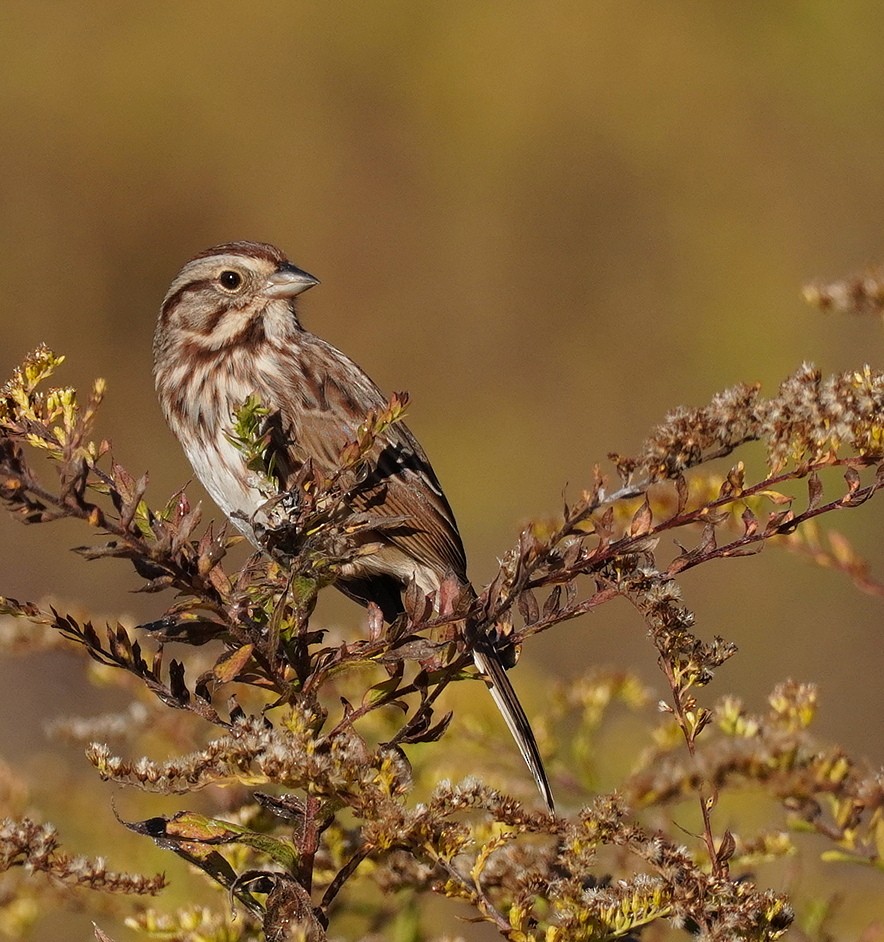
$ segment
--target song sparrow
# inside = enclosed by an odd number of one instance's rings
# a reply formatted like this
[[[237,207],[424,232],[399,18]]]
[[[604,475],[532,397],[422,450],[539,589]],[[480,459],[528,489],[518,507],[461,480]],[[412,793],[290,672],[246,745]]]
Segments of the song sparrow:
[[[253,483],[240,452],[228,439],[233,414],[249,396],[256,395],[276,418],[278,467],[283,489],[308,459],[326,472],[333,472],[341,452],[370,411],[383,409],[387,401],[365,372],[345,355],[301,326],[295,307],[295,297],[319,282],[290,263],[280,249],[261,243],[237,242],[212,247],[189,261],[173,281],[161,309],[154,340],[155,382],[163,413],[201,481],[224,513],[258,546],[250,520],[268,499]],[[465,553],[454,516],[422,447],[404,424],[394,423],[379,436],[372,454],[384,479],[354,512],[371,502],[373,514],[406,521],[403,526],[383,527],[370,535],[376,550],[344,566],[336,587],[362,604],[376,602],[389,622],[402,612],[402,591],[412,580],[425,595],[436,592],[444,579],[451,576],[468,589]],[[533,733],[489,634],[473,631],[469,641],[475,664],[485,680],[549,808],[553,808],[552,795]]]

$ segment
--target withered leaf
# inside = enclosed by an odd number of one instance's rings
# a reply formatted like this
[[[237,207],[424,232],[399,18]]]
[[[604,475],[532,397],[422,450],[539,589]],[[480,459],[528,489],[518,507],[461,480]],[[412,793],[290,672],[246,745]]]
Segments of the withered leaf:
[[[453,614],[460,599],[462,593],[463,587],[459,579],[452,573],[443,579],[437,591],[437,596],[438,614],[441,616],[447,616]]]
[[[212,670],[213,675],[219,683],[228,683],[234,681],[251,658],[254,651],[254,644],[246,644],[241,647],[227,652],[217,661]]]
[[[770,535],[776,533],[782,533],[791,531],[789,525],[794,518],[794,513],[790,510],[787,510],[773,513],[768,516],[767,523],[765,527],[765,535]]]
[[[183,663],[173,658],[169,663],[169,689],[172,696],[177,703],[184,706],[190,702],[190,692],[187,687],[185,679],[185,667]]]
[[[246,891],[237,885],[237,874],[225,858],[209,844],[201,844],[195,841],[186,842],[167,835],[167,818],[158,817],[130,823],[118,818],[125,827],[134,832],[152,838],[158,846],[171,851],[206,874],[222,886],[229,890],[257,917],[263,916],[263,907]]]
[[[285,794],[278,796],[272,795],[262,792],[254,792],[252,796],[260,805],[276,817],[289,822],[297,822],[302,820],[305,812],[305,805],[303,800],[292,794]]]
[[[736,849],[736,842],[731,830],[725,830],[724,834],[717,850],[716,856],[720,864],[726,863],[733,855]]]
[[[519,594],[518,601],[518,605],[519,611],[526,625],[533,625],[539,620],[540,610],[535,594],[530,590],[525,590]]]
[[[773,490],[768,489],[760,492],[760,494],[768,499],[776,505],[790,505],[794,499],[790,496]]]
[[[445,714],[439,722],[431,726],[432,710],[424,709],[415,722],[406,725],[405,730],[397,736],[397,743],[402,744],[408,744],[436,742],[443,736],[451,721],[453,714],[449,712]]]
[[[384,621],[382,611],[378,605],[370,600],[367,606],[367,635],[370,641],[378,641],[382,639],[384,634]]]
[[[542,615],[544,620],[549,618],[559,611],[561,595],[561,586],[557,584],[552,589],[544,602]]]
[[[807,481],[809,498],[808,503],[808,510],[815,510],[819,505],[823,495],[823,488],[819,476],[816,471],[811,471]]]
[[[674,480],[677,496],[676,515],[681,515],[687,507],[689,496],[689,488],[687,480],[683,474],[679,473]]]
[[[411,660],[420,661],[434,657],[438,652],[446,646],[446,642],[438,642],[419,637],[401,644],[390,650],[380,655],[378,660],[382,662],[391,661]]]

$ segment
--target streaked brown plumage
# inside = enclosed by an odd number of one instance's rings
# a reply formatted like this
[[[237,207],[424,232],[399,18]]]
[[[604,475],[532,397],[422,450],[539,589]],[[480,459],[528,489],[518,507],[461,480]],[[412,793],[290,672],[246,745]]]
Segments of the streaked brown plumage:
[[[352,440],[368,412],[385,408],[387,398],[353,360],[300,326],[294,299],[318,280],[293,266],[277,248],[262,243],[236,242],[210,248],[187,263],[171,285],[162,307],[154,339],[155,381],[162,410],[200,479],[221,509],[257,546],[259,542],[249,521],[266,499],[250,480],[241,455],[227,438],[233,412],[253,393],[275,414],[277,469],[284,489],[308,458],[323,471],[334,471],[343,447]],[[373,514],[404,519],[402,524],[359,536],[378,547],[345,567],[336,587],[361,603],[375,602],[389,621],[402,611],[401,591],[412,579],[424,594],[434,593],[450,574],[468,588],[465,553],[454,516],[423,449],[405,424],[395,423],[378,438],[371,458],[378,464],[372,486],[360,489],[353,502],[354,514],[370,506]],[[483,636],[472,640],[474,657],[550,809],[553,801],[533,734],[493,644]]]

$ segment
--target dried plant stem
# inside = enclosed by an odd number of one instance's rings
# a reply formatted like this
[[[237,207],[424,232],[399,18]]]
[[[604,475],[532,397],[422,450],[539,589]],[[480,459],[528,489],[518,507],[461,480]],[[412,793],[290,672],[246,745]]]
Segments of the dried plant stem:
[[[104,534],[105,542],[78,550],[86,558],[124,557],[134,564],[146,591],[179,593],[167,611],[150,624],[129,629],[113,620],[104,630],[52,606],[0,597],[0,613],[47,626],[146,692],[143,719],[69,724],[101,779],[169,796],[203,790],[204,806],[125,825],[188,862],[238,901],[236,916],[224,906],[166,917],[151,908],[135,921],[155,938],[325,939],[329,910],[345,909],[344,887],[355,883],[369,933],[395,920],[394,892],[435,892],[463,903],[510,942],[581,942],[631,937],[662,919],[712,942],[775,942],[795,917],[784,893],[755,886],[757,863],[795,851],[788,829],[796,822],[831,843],[830,856],[883,868],[881,775],[816,742],[807,730],[816,704],[812,685],[787,683],[775,688],[767,716],[751,717],[733,695],[712,710],[699,706],[693,695],[737,649],[723,639],[701,640],[675,579],[680,572],[792,539],[798,549],[875,590],[862,559],[835,539],[816,541],[813,520],[866,503],[884,485],[884,374],[868,368],[827,378],[805,364],[768,400],[748,384],[724,391],[701,409],[676,409],[653,431],[636,459],[614,458],[621,486],[611,491],[597,468],[591,487],[555,521],[526,526],[478,598],[450,578],[427,596],[412,583],[401,615],[387,628],[380,605],[370,605],[358,640],[337,643],[313,613],[317,594],[372,548],[361,537],[380,524],[370,514],[350,515],[348,483],[371,471],[377,437],[403,414],[402,396],[365,423],[324,475],[306,464],[292,489],[268,496],[255,532],[262,551],[230,578],[219,564],[232,540],[196,531],[200,515],[179,491],[160,512],[147,507],[147,476],[137,480],[110,458],[110,445],[87,440],[102,388],[81,408],[72,389],[38,390],[61,360],[41,347],[0,392],[0,502],[27,525],[71,517]],[[558,817],[523,805],[472,776],[459,783],[439,781],[427,747],[448,732],[451,715],[433,716],[448,685],[472,677],[469,628],[485,626],[501,650],[610,602],[623,595],[644,619],[669,691],[664,726],[647,731],[655,745],[617,788],[637,810],[629,810],[617,794],[595,796],[575,817]],[[564,805],[582,801],[594,786],[586,759],[606,706],[635,684],[589,677],[569,687],[546,730]],[[112,875],[102,864],[57,853],[53,831],[10,824],[4,868],[45,872],[69,883],[135,893],[159,889],[159,879]],[[715,832],[717,799],[744,780],[787,808],[788,817],[759,832]],[[265,427],[271,410],[247,401],[230,426],[250,472],[272,491]],[[763,480],[750,482],[740,461],[721,480],[689,471],[754,439],[764,442],[770,463]],[[686,847],[669,809],[681,800],[700,801],[701,833]],[[29,461],[29,448],[44,452],[59,472],[55,488],[42,485]],[[139,754],[141,730],[162,743],[164,759]],[[828,469],[841,469],[845,483],[838,495],[823,494]],[[118,726],[128,735],[125,757],[103,741]],[[14,796],[0,765],[0,815]],[[201,722],[175,725],[167,710],[185,710]],[[178,659],[163,658],[172,641],[186,647]],[[678,547],[658,562],[664,534]],[[803,482],[805,499],[778,491]],[[8,639],[10,650],[22,647],[19,631]],[[472,773],[494,754],[465,765]],[[360,665],[373,679],[360,688]]]
[[[662,656],[658,662],[669,685],[672,698],[672,710],[684,738],[685,743],[692,760],[696,759],[695,741],[700,725],[695,723],[690,723],[686,714],[686,693],[677,680],[672,663]],[[711,795],[705,795],[702,784],[696,789],[703,825],[703,836],[713,875],[717,878],[728,879],[728,865],[726,860],[720,860],[716,850],[710,812],[715,802],[716,797],[714,789]],[[696,703],[690,698],[687,703],[696,707]]]

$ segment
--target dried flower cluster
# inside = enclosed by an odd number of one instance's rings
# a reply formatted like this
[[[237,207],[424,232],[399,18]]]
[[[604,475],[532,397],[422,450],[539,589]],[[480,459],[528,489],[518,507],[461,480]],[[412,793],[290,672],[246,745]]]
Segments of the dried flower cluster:
[[[880,269],[871,271],[829,283],[819,282],[807,285],[804,289],[804,297],[807,302],[824,310],[831,310],[858,314],[881,313],[884,308],[884,280]]]
[[[76,517],[95,534],[83,557],[129,559],[147,592],[175,591],[176,601],[149,625],[102,627],[46,604],[0,597],[0,644],[9,655],[29,647],[22,624],[74,645],[119,678],[134,704],[118,716],[58,720],[53,733],[87,744],[86,755],[102,780],[173,796],[203,790],[201,807],[125,824],[184,860],[236,902],[129,914],[129,926],[151,939],[341,939],[339,924],[358,923],[356,938],[392,938],[397,920],[410,919],[410,939],[431,938],[419,924],[421,895],[436,893],[514,942],[631,938],[664,924],[707,940],[778,939],[793,921],[793,905],[782,892],[757,886],[757,863],[797,852],[798,829],[811,829],[827,841],[829,857],[884,867],[884,786],[882,776],[815,740],[808,728],[817,704],[813,687],[786,683],[772,693],[768,715],[752,717],[733,696],[708,710],[695,697],[736,649],[724,639],[700,640],[676,579],[682,571],[779,541],[874,587],[861,561],[843,543],[819,541],[814,521],[830,511],[861,506],[884,482],[884,376],[869,369],[825,379],[805,365],[768,400],[755,387],[741,386],[716,396],[706,408],[671,412],[634,458],[615,457],[620,487],[612,492],[601,475],[555,522],[529,525],[476,600],[443,585],[437,605],[412,597],[404,615],[388,628],[373,606],[357,638],[333,644],[313,616],[316,597],[353,550],[354,520],[343,511],[341,481],[363,471],[374,435],[402,415],[406,400],[395,397],[341,454],[339,474],[324,478],[307,468],[297,502],[268,495],[263,554],[234,574],[222,567],[233,538],[201,526],[200,511],[178,492],[159,511],[147,505],[147,475],[137,479],[113,460],[109,443],[91,438],[104,384],[81,406],[73,389],[43,389],[62,359],[43,347],[30,356],[0,393],[0,502],[26,524]],[[445,687],[475,677],[468,656],[451,645],[452,626],[467,614],[520,642],[619,597],[628,600],[644,621],[669,693],[655,715],[648,691],[631,675],[594,675],[553,696],[539,737],[552,756],[551,773],[559,793],[585,803],[594,737],[616,702],[648,715],[652,743],[614,794],[600,795],[572,818],[535,811],[477,778],[454,783],[432,779],[432,752],[444,753],[451,714],[435,715]],[[59,852],[54,830],[21,815],[10,801],[1,839],[4,870],[43,871],[59,882],[127,893],[156,893],[163,878],[128,876]],[[770,828],[743,831],[715,818],[721,794],[761,787],[782,809]],[[268,476],[265,411],[249,400],[231,421],[231,435],[257,482]],[[685,471],[753,440],[765,442],[770,468],[753,482],[740,462],[719,478]],[[175,744],[174,759],[118,755],[105,740],[125,732],[134,750],[144,729]],[[696,811],[696,837],[672,827],[672,808],[688,800]],[[47,454],[59,474],[51,487],[40,481],[29,456],[33,450]],[[844,487],[826,496],[821,475],[833,467],[843,472]],[[664,533],[679,537],[677,554],[663,560],[657,544]],[[167,660],[165,644],[184,643],[186,655]],[[781,490],[795,481],[807,488],[803,501]],[[173,717],[191,716],[195,733],[186,733]],[[11,913],[10,895],[0,893],[0,916]],[[475,736],[457,720],[464,743]]]
[[[16,821],[6,819],[0,822],[0,869],[7,870],[14,866],[24,866],[35,872],[43,872],[62,882],[110,892],[134,894],[156,894],[165,886],[165,879],[161,876],[149,878],[109,871],[104,859],[88,860],[83,857],[71,857],[59,851],[56,831],[52,826],[39,824],[27,818]]]
[[[884,449],[884,374],[867,367],[825,378],[812,364],[805,364],[782,384],[776,397],[762,399],[759,387],[742,384],[716,395],[708,406],[696,409],[680,408],[671,412],[646,441],[637,459],[616,459],[624,481],[631,481],[637,472],[652,479],[673,478],[701,462],[726,455],[745,442],[760,440],[766,443],[771,470],[778,471],[790,464],[821,463],[845,449],[851,457],[875,459]]]

